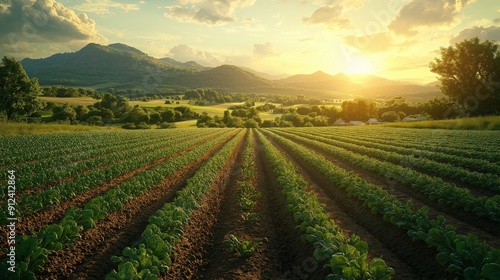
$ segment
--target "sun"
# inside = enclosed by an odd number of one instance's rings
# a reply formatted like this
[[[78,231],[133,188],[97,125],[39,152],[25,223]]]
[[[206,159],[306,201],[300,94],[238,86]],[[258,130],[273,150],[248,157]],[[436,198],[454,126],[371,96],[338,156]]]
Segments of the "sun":
[[[371,62],[367,59],[363,57],[357,56],[353,56],[348,62],[346,69],[347,74],[365,74],[372,73],[373,69],[373,66]]]

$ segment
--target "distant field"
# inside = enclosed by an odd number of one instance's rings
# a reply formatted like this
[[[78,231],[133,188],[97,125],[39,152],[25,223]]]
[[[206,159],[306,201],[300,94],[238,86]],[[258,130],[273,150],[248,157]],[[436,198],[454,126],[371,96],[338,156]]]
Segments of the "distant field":
[[[40,96],[39,99],[52,102],[61,104],[76,105],[92,105],[97,102],[99,101],[91,97],[52,97]]]
[[[419,128],[442,129],[471,130],[500,130],[500,116],[496,116],[492,117],[484,117],[468,118],[449,120],[434,120],[417,122],[399,123],[386,124],[385,126],[395,127],[410,128]]]
[[[30,124],[24,123],[4,122],[0,122],[0,136],[28,135],[33,134],[44,134],[66,132],[90,131],[99,130],[120,129],[117,127],[112,127],[108,126],[104,127],[94,126],[80,125],[58,124],[54,123],[46,124]]]
[[[141,101],[131,101],[129,102],[132,106],[137,105],[144,108],[154,108],[159,106],[163,107],[174,108],[180,106],[187,106],[191,108],[194,112],[200,113],[206,112],[210,115],[217,115],[222,116],[225,110],[232,106],[238,105],[242,105],[242,102],[211,105],[204,106],[194,105],[188,104],[188,100],[179,100],[179,104],[165,104],[165,99],[161,99],[157,100],[153,100],[145,102]],[[98,101],[90,97],[67,98],[59,97],[40,97],[40,99],[57,103],[61,104],[78,105],[92,105]],[[264,120],[272,120],[281,115],[279,114],[265,113],[261,113],[261,118]],[[265,103],[261,102],[255,105],[264,105]],[[184,127],[184,124],[178,123],[178,128],[180,124],[180,126]],[[187,125],[191,127],[191,124]]]

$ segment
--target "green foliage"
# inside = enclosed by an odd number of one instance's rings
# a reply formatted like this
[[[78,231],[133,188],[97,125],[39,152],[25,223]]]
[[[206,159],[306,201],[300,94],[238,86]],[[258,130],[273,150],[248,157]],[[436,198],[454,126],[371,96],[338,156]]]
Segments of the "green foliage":
[[[252,256],[257,250],[260,245],[262,244],[262,240],[240,240],[235,236],[231,234],[224,242],[224,243],[227,247],[229,252],[233,252],[237,254],[238,257],[245,258]]]
[[[394,111],[386,111],[388,112],[383,113],[381,117],[382,121],[385,122],[397,122],[401,121],[399,114]]]
[[[435,59],[430,65],[431,71],[439,75],[440,87],[442,92],[450,98],[456,106],[444,114],[452,113],[467,116],[476,116],[483,115],[500,114],[500,52],[496,43],[491,41],[487,41],[481,42],[477,37],[467,40],[465,40],[447,48],[441,48],[440,57]]]
[[[41,93],[37,79],[30,79],[19,62],[12,58],[3,57],[0,69],[0,112],[4,112],[8,120],[12,120],[17,117],[28,116],[35,112],[39,109],[43,107],[43,103],[36,97]]]
[[[373,101],[361,99],[358,99],[353,101],[344,101],[341,106],[342,108],[342,116],[344,120],[349,121],[367,121],[369,118],[377,116],[377,104]]]

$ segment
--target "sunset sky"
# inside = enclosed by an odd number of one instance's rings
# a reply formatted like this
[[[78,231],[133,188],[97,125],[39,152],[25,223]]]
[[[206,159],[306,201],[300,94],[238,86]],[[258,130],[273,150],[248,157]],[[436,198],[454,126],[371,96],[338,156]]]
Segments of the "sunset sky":
[[[205,66],[217,66],[223,64],[231,64],[250,67],[258,71],[274,74],[306,74],[321,70],[330,74],[343,73],[368,73],[392,79],[399,79],[424,83],[435,81],[435,75],[429,71],[428,63],[439,54],[439,48],[476,36],[481,39],[500,40],[500,0],[322,0],[316,1],[294,0],[179,0],[175,1],[91,0],[0,0],[0,55],[14,56],[18,59],[47,57],[55,53],[76,51],[90,42],[105,44],[120,42],[137,48],[154,57],[169,57],[183,62],[193,60]]]

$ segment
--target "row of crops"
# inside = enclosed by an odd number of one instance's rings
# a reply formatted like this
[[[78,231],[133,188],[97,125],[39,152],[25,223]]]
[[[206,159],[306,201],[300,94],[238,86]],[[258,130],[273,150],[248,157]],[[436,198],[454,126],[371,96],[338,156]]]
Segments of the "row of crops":
[[[371,127],[342,128],[248,129],[181,129],[162,131],[121,131],[89,132],[0,138],[2,186],[14,186],[0,194],[2,233],[6,236],[2,242],[0,273],[10,279],[36,279],[45,274],[49,258],[67,249],[73,250],[76,242],[90,229],[98,228],[105,219],[161,185],[184,169],[193,169],[178,192],[150,216],[138,239],[109,260],[110,270],[102,277],[108,279],[157,279],[167,275],[175,260],[176,250],[191,219],[207,196],[220,181],[218,177],[235,164],[236,153],[245,153],[246,159],[260,157],[272,167],[272,178],[279,186],[286,205],[284,210],[292,216],[305,244],[311,247],[315,259],[324,264],[323,269],[329,272],[328,279],[390,279],[398,274],[382,256],[372,256],[367,242],[354,233],[346,235],[346,230],[339,226],[309,187],[310,182],[300,174],[305,167],[316,170],[329,184],[323,188],[335,188],[360,202],[366,214],[381,218],[397,229],[403,229],[416,242],[423,242],[436,251],[435,260],[451,275],[467,279],[500,279],[500,251],[471,233],[460,231],[442,216],[431,216],[426,205],[418,209],[411,200],[404,201],[384,189],[335,164],[332,159],[411,189],[444,208],[459,209],[495,225],[500,223],[500,139],[495,132],[439,131]],[[83,195],[92,194],[89,199],[65,212],[57,222],[33,227],[23,232],[17,230],[45,211],[54,211],[65,202],[70,204]],[[253,205],[258,196],[248,195],[241,200]],[[249,150],[251,146],[257,154],[249,158]],[[254,162],[247,160],[241,163],[244,167]],[[259,176],[252,171],[248,176]],[[498,238],[498,232],[491,232]]]

